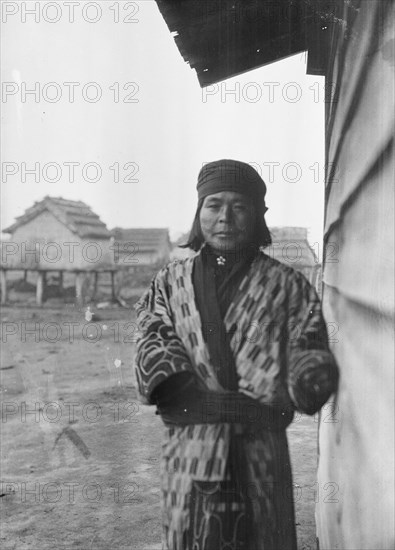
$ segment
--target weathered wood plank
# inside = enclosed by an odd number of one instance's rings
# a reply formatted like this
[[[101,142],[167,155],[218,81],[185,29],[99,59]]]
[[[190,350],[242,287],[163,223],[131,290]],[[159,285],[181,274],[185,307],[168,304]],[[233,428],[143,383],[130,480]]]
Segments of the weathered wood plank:
[[[0,278],[1,298],[1,304],[5,304],[7,301],[7,275],[6,270],[1,269],[0,272]]]
[[[341,382],[332,413],[330,409],[324,409],[319,431],[319,441],[320,457],[318,475],[320,494],[316,515],[320,549],[325,550],[358,548],[362,549],[379,548],[385,550],[393,549],[393,463],[394,433],[392,423],[394,416],[393,392],[394,382],[393,355],[393,326],[390,320],[350,301],[334,290],[325,287],[324,304],[327,322],[331,323],[332,342],[331,347],[341,368]]]
[[[360,16],[352,29],[344,62],[343,75],[339,97],[334,116],[332,128],[327,136],[328,144],[328,170],[326,186],[327,201],[325,231],[340,215],[340,209],[361,182],[393,134],[395,106],[394,98],[393,57],[394,53],[390,46],[393,30],[389,13],[385,25],[382,20],[386,11],[383,7],[389,3],[369,2],[361,1]],[[328,81],[336,82],[335,77],[329,77]]]
[[[43,304],[45,297],[46,275],[47,274],[43,271],[38,271],[37,285],[36,288],[36,301],[37,305],[41,306]]]

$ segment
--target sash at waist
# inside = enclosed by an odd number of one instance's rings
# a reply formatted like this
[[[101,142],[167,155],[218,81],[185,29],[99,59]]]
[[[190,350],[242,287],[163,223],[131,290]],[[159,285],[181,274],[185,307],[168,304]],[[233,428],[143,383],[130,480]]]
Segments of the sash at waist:
[[[256,400],[238,392],[219,393],[215,392],[199,392],[199,398],[194,397],[189,403],[186,398],[183,405],[173,405],[159,406],[157,413],[161,415],[163,421],[167,426],[176,425],[204,424],[231,423],[244,424],[252,429],[283,430],[291,423],[294,415],[291,405],[282,407],[260,404]]]

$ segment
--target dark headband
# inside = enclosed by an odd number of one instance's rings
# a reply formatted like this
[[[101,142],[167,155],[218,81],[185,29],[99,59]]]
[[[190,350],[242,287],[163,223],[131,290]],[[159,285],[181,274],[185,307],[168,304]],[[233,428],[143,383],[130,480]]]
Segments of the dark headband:
[[[224,191],[232,191],[244,194],[255,200],[259,200],[263,201],[266,193],[266,187],[264,182],[259,174],[253,167],[246,163],[234,160],[226,159],[211,162],[203,166],[199,173],[197,187],[199,201],[209,195],[218,193]]]

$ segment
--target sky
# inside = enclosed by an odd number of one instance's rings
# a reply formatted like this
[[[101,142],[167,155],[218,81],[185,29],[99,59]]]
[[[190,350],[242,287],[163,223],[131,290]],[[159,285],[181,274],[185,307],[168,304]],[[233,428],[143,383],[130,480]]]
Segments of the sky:
[[[306,75],[306,57],[303,53],[230,79],[202,90],[195,72],[183,59],[154,1],[128,2],[42,2],[2,2],[2,140],[1,229],[7,227],[32,204],[47,195],[85,201],[109,227],[169,227],[172,238],[189,229],[195,212],[197,175],[203,163],[222,158],[234,158],[251,163],[267,183],[268,226],[300,226],[308,228],[311,244],[322,239],[324,193],[324,78]]]

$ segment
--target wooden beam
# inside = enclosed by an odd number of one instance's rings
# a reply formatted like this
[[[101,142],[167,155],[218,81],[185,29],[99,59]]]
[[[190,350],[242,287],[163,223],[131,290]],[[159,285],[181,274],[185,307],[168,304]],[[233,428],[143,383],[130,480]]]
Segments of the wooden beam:
[[[36,288],[36,301],[37,305],[42,305],[45,299],[46,274],[46,272],[42,271],[38,271],[37,285]]]
[[[7,288],[6,271],[2,269],[0,271],[0,275],[1,295],[1,304],[5,304],[7,301]]]
[[[302,0],[282,0],[277,2],[260,0],[251,1],[239,0],[212,0],[205,2],[198,0],[191,0],[183,3],[178,0],[156,0],[160,11],[174,37],[177,46],[183,58],[197,73],[201,87],[214,84],[297,53],[307,50],[307,34],[316,17],[314,7],[316,0],[312,3]]]
[[[115,272],[113,271],[111,271],[111,295],[112,301],[115,301],[116,298],[115,293]]]
[[[81,307],[84,303],[85,298],[84,294],[84,290],[85,274],[84,272],[77,272],[76,275],[75,283],[76,297],[77,302]]]
[[[92,299],[95,300],[97,292],[98,286],[98,280],[99,274],[96,270],[94,273],[94,283],[93,294]]]

